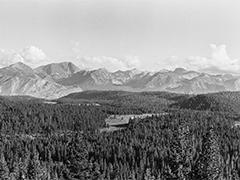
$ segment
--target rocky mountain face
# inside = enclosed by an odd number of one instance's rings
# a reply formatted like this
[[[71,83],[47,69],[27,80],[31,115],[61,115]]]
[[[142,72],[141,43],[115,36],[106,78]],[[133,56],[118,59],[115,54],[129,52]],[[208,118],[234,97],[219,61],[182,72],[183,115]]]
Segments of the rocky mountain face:
[[[81,70],[71,62],[65,62],[59,63],[50,64],[33,69],[30,67],[22,63],[17,63],[0,69],[0,95],[27,95],[49,99],[56,98],[67,95],[67,94],[84,90],[117,90],[140,91],[167,91],[179,93],[185,93],[194,94],[224,91],[240,91],[240,77],[229,74],[223,74],[215,75],[193,71],[189,71],[182,68],[178,68],[173,71],[163,70],[165,71],[151,72],[139,71],[135,69],[123,71],[121,70],[114,72],[110,72],[105,69],[87,70]]]
[[[136,69],[124,71],[109,72],[105,69],[99,69],[91,71],[82,70],[76,73],[69,77],[65,78],[59,80],[58,83],[64,85],[78,85],[84,90],[94,89],[99,90],[119,90],[142,91],[167,91],[179,93],[186,93],[193,94],[214,92],[223,91],[236,91],[240,90],[240,77],[236,77],[231,75],[214,75],[192,71],[188,71],[182,68],[178,68],[173,71],[146,72],[136,71]]]
[[[79,71],[80,69],[72,63],[70,62],[64,62],[60,63],[56,63],[50,64],[43,66],[41,66],[35,69],[35,72],[42,77],[46,77],[48,76],[55,80],[56,81],[63,78],[66,78]]]
[[[28,95],[36,97],[52,99],[50,98],[57,98],[66,95],[70,93],[77,92],[81,91],[81,88],[77,87],[72,87],[64,86],[59,84],[47,77],[42,77],[37,74],[32,68],[24,64],[19,62],[19,63],[14,64],[4,68],[0,69],[0,95]]]

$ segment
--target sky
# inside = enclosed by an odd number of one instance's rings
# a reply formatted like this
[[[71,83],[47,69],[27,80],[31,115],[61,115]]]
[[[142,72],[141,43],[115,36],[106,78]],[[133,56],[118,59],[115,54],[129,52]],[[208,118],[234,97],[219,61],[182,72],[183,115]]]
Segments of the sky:
[[[177,67],[182,67],[195,70],[200,70],[212,72],[232,72],[236,73],[240,72],[240,53],[239,49],[240,45],[240,23],[239,19],[240,15],[240,1],[234,0],[0,0],[0,66],[5,66],[16,61],[22,61],[34,67],[52,62],[71,61],[82,68],[95,68],[104,67],[112,71],[119,69],[126,69],[135,68],[147,70],[173,69]]]

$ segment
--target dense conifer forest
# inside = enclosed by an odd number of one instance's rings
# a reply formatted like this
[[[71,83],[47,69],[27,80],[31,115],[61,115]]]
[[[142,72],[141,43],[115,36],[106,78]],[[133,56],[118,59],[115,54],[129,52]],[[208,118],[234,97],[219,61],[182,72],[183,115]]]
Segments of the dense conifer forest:
[[[225,92],[220,94],[194,95],[187,95],[162,92],[144,92],[138,93],[118,91],[101,92],[95,91],[89,91],[77,94],[73,94],[61,99],[55,100],[56,104],[50,104],[38,99],[13,97],[0,97],[0,179],[5,180],[128,180],[226,180],[240,180],[240,128],[234,125],[239,117],[237,110],[239,101],[238,94]],[[101,133],[99,129],[106,127],[105,118],[113,114],[128,114],[159,113],[162,112],[169,112],[161,116],[153,115],[143,119],[131,118],[126,128],[114,131]],[[223,97],[228,99],[225,103],[221,101]],[[194,102],[199,106],[193,106]]]

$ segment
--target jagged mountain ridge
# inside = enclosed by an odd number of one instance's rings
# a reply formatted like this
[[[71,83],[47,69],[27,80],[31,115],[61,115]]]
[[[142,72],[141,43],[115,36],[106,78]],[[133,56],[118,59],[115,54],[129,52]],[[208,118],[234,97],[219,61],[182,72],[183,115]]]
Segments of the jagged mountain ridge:
[[[229,74],[223,74],[215,75],[193,71],[189,71],[182,68],[178,68],[173,71],[166,70],[154,72],[140,71],[136,69],[128,70],[125,71],[121,70],[114,72],[110,72],[103,68],[92,70],[79,69],[77,66],[70,62],[66,62],[49,64],[32,69],[32,68],[20,62],[0,69],[0,95],[28,95],[43,98],[56,98],[67,95],[67,94],[84,90],[117,90],[140,91],[168,91],[178,93],[183,93],[194,94],[214,92],[225,91],[236,91],[240,90],[240,77]]]
[[[49,76],[56,81],[63,78],[66,78],[79,71],[81,70],[77,67],[77,66],[70,62],[64,62],[60,63],[54,63],[43,66],[37,67],[34,71],[42,77],[46,77]]]
[[[236,91],[240,90],[240,78],[230,75],[214,75],[192,71],[188,71],[182,68],[178,68],[173,71],[168,71],[148,72],[138,71],[135,69],[131,70],[123,71],[110,72],[105,69],[99,69],[90,71],[82,70],[78,72],[73,74],[69,77],[61,79],[57,82],[63,85],[76,85],[80,86],[84,90],[90,90],[94,89],[99,90],[120,90],[143,91],[167,91],[179,93],[192,93],[196,94],[201,93],[205,93],[223,91]]]
[[[61,85],[52,80],[47,77],[41,77],[30,67],[20,62],[15,64],[14,64],[4,68],[0,69],[0,95],[27,95],[37,97],[50,99],[53,98],[57,98],[66,95],[70,93],[82,91],[79,87],[69,87]]]

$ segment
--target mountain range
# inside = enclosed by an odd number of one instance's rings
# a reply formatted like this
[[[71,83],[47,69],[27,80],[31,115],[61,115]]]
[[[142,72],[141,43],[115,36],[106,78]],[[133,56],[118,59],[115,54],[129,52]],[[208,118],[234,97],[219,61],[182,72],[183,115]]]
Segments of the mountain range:
[[[229,74],[219,74],[215,75],[211,74],[188,70],[181,68],[177,68],[173,71],[167,70],[162,70],[155,72],[140,71],[136,69],[127,70],[125,71],[119,70],[114,72],[110,72],[103,68],[92,70],[79,69],[77,66],[70,62],[55,63],[41,66],[34,69],[21,62],[19,62],[0,69],[0,95],[27,95],[41,98],[52,99],[61,97],[71,93],[89,90],[116,90],[139,91],[166,91],[178,93],[195,94],[224,91],[240,91],[240,76]]]

